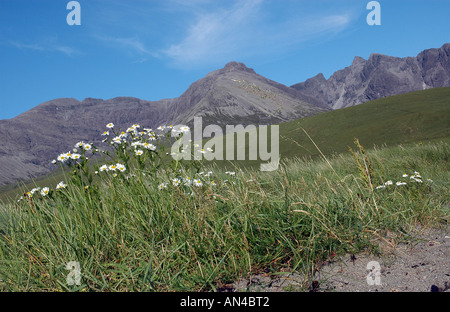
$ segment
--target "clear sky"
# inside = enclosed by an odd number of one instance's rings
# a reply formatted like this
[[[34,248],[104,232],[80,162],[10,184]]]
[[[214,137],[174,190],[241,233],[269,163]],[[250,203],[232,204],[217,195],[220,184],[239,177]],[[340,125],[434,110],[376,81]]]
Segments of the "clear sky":
[[[368,0],[94,0],[79,0],[81,25],[69,26],[66,19],[71,10],[66,9],[69,0],[0,0],[0,119],[11,118],[45,101],[65,97],[81,100],[87,97],[108,99],[120,96],[130,96],[148,100],[178,97],[195,81],[205,76],[208,72],[221,68],[229,61],[239,61],[268,78],[287,85],[295,84],[322,72],[327,78],[337,70],[349,66],[356,55],[367,59],[373,52],[402,57],[415,56],[424,49],[437,48],[450,41],[449,19],[450,13],[450,0],[378,0],[381,7],[381,25],[369,26],[366,21]]]

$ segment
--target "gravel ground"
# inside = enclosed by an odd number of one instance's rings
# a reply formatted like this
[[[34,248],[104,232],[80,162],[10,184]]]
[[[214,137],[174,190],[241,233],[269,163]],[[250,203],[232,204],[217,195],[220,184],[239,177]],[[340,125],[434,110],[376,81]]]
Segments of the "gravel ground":
[[[269,292],[303,291],[308,290],[323,292],[419,292],[442,291],[450,292],[450,225],[440,230],[433,229],[421,230],[416,238],[407,243],[395,244],[393,238],[386,237],[380,246],[383,255],[378,257],[366,254],[360,254],[355,256],[347,255],[339,259],[323,264],[317,272],[311,285],[307,285],[303,276],[296,273],[290,273],[281,278],[262,274],[253,276],[249,279],[243,279],[224,288],[223,291],[232,291],[237,292],[246,291]],[[379,267],[372,266],[368,268],[370,261]]]

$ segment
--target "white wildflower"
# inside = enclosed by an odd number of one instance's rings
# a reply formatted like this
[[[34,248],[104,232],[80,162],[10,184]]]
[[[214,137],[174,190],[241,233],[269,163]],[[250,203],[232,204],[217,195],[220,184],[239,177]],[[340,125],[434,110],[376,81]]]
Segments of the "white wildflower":
[[[65,188],[68,186],[62,181],[58,183],[56,187],[56,189],[60,189]]]
[[[116,165],[117,169],[121,172],[123,172],[127,169],[126,168],[123,164],[117,163]]]
[[[82,147],[85,151],[89,151],[92,150],[92,145],[87,143],[86,143],[82,145]]]
[[[198,187],[201,187],[203,185],[202,181],[198,179],[194,179],[193,184]]]
[[[42,192],[40,192],[42,196],[47,196],[50,190],[48,187],[44,187],[41,191]]]

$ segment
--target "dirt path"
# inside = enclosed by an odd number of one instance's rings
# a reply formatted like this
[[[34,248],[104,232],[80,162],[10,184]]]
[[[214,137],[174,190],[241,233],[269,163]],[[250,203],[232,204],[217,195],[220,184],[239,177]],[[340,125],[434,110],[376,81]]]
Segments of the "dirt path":
[[[383,245],[383,256],[379,257],[363,254],[353,257],[349,255],[322,266],[314,279],[313,286],[315,291],[352,292],[411,292],[450,291],[450,225],[443,230],[422,230],[418,238],[407,244],[394,245],[388,238]],[[257,275],[249,279],[239,281],[231,286],[227,291],[257,291],[270,292],[305,291],[304,277],[294,273],[283,277],[272,277],[264,275]],[[367,269],[370,262],[374,266],[370,266],[372,270]]]

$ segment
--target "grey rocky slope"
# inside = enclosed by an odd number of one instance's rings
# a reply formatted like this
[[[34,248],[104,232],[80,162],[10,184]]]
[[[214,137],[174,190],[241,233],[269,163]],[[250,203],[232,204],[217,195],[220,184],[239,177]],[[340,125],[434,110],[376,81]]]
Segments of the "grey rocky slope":
[[[202,79],[195,82],[179,98],[149,101],[128,97],[120,97],[108,100],[88,98],[82,101],[69,98],[57,99],[43,103],[16,117],[8,120],[0,120],[0,136],[3,140],[0,149],[0,186],[48,173],[53,167],[49,164],[59,153],[69,151],[78,141],[99,142],[102,138],[99,134],[105,130],[105,124],[112,122],[123,129],[135,123],[151,128],[166,124],[190,124],[194,116],[204,116],[204,125],[211,122],[219,125],[232,124],[268,124],[296,119],[302,117],[316,114],[327,110],[313,104],[315,100],[303,95],[298,91],[270,80],[259,75],[242,63],[230,62],[222,69],[212,72]]]
[[[373,53],[368,60],[356,56],[350,66],[336,72],[326,80],[322,73],[303,82],[291,86],[304,94],[315,98],[325,105],[333,109],[342,108],[389,96],[430,88],[450,86],[450,44],[448,43],[439,48],[424,50],[415,57],[408,57],[402,58]]]

